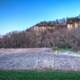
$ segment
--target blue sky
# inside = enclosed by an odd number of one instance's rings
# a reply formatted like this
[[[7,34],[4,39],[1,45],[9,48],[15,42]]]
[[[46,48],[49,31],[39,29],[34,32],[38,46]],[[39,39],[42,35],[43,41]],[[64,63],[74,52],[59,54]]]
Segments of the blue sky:
[[[64,18],[74,16],[78,16],[80,13],[80,0],[0,0],[0,34],[4,34],[12,31],[17,31],[15,30],[19,31],[24,30],[37,23],[41,21],[45,21],[46,19],[46,21]]]

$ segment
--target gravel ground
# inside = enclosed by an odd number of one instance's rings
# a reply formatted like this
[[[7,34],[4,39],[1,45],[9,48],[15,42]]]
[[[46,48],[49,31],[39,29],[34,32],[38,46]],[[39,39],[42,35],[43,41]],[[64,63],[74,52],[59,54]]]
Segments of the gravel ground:
[[[75,53],[74,51],[74,53],[70,51],[63,51],[65,52],[61,51],[57,52],[52,50],[51,48],[26,48],[28,49],[24,48],[22,49],[0,49],[0,69],[3,70],[1,69],[6,70],[36,70],[34,69],[41,70],[45,70],[49,69],[56,70],[69,70],[80,71],[80,55]]]

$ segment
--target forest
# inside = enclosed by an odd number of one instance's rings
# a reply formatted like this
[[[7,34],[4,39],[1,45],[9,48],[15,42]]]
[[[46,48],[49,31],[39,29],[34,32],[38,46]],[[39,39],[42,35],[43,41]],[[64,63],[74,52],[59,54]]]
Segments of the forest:
[[[28,31],[27,30],[20,32],[16,32],[18,31],[11,32],[5,35],[0,38],[0,48],[34,48],[38,47],[36,48],[40,47],[38,48],[42,47],[46,47],[57,48],[70,48],[75,50],[79,50],[80,48],[80,28],[78,28],[74,30],[74,29],[70,31],[65,28],[61,28],[63,29],[51,30],[47,30],[43,32]]]

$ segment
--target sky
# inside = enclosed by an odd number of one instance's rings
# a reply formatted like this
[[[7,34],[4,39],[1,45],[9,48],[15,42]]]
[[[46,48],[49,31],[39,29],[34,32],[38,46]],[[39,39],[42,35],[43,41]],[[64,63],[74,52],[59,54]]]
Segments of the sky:
[[[0,0],[0,35],[6,34],[6,33],[14,31],[21,31],[26,29],[32,26],[41,21],[50,21],[63,18],[78,16],[80,13],[80,0]]]

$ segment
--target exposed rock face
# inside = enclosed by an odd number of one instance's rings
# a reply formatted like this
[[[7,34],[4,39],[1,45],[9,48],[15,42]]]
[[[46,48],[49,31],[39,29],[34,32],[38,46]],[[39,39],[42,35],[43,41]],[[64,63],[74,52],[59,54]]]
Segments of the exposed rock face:
[[[57,55],[55,51],[53,53],[52,49],[48,48],[34,48],[36,49],[30,48],[32,49],[0,49],[0,67],[1,71],[2,69],[5,70],[5,69],[12,70],[36,70],[34,69],[41,70],[45,70],[49,69],[56,70],[69,70],[80,71],[80,55],[76,55],[75,53],[73,54],[74,53],[69,51],[65,52],[57,52]]]
[[[66,28],[68,30],[72,30],[76,29],[80,27],[80,18],[78,17],[73,17],[66,19],[62,19],[54,21],[43,21],[33,26],[26,31],[34,31],[43,32],[47,30],[53,30]]]

